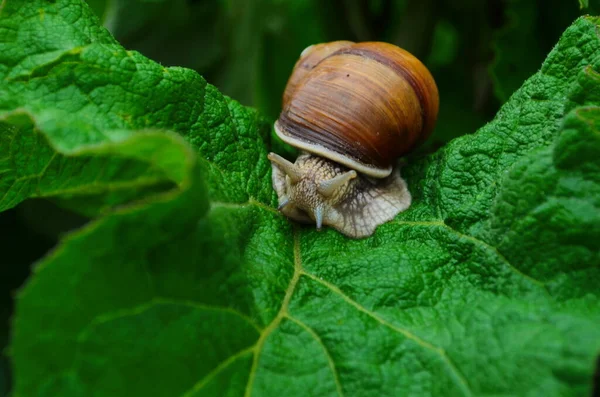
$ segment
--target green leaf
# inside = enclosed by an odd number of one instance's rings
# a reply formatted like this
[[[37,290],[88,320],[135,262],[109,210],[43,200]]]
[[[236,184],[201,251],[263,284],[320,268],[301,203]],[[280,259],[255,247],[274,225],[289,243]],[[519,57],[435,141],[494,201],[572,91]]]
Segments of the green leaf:
[[[403,170],[415,200],[412,207],[365,240],[349,240],[331,229],[320,233],[291,223],[276,213],[267,154],[271,129],[256,113],[223,96],[191,70],[161,66],[118,45],[81,1],[71,0],[19,2],[8,0],[0,10],[0,205],[6,209],[31,196],[92,201],[100,216],[66,238],[39,264],[18,297],[11,350],[16,396],[307,395],[590,395],[595,360],[600,350],[599,253],[600,225],[600,42],[597,18],[580,18],[567,30],[538,73],[524,83],[493,121],[474,134],[457,139],[433,155],[413,162]]]

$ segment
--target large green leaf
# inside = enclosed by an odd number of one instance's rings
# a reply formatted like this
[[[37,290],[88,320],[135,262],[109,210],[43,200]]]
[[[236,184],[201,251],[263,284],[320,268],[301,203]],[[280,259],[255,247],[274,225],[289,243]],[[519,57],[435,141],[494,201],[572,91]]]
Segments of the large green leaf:
[[[331,229],[320,233],[291,223],[277,213],[266,156],[271,129],[255,113],[224,97],[191,70],[163,67],[118,45],[81,1],[74,0],[7,2],[0,9],[0,205],[6,209],[29,197],[50,197],[79,210],[84,200],[98,216],[88,225],[64,238],[57,248],[36,266],[34,274],[19,294],[11,348],[16,396],[385,395],[589,395],[595,363],[600,347],[599,254],[600,223],[600,44],[598,19],[581,17],[567,30],[538,73],[529,79],[502,109],[494,121],[472,135],[457,139],[430,157],[412,161],[404,171],[415,199],[413,206],[365,240],[349,240]]]

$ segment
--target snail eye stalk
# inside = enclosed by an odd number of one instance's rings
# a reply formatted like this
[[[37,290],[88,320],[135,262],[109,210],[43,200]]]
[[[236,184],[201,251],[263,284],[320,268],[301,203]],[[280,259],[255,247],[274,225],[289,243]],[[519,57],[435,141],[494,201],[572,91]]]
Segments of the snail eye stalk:
[[[268,158],[270,161],[278,165],[282,169],[284,173],[290,177],[292,183],[296,183],[302,179],[303,175],[302,171],[295,165],[289,161],[278,155],[274,153],[269,153]]]
[[[352,170],[342,174],[338,175],[333,178],[326,181],[321,181],[317,189],[318,192],[325,197],[328,198],[332,197],[336,190],[343,186],[352,179],[357,177],[356,171]]]

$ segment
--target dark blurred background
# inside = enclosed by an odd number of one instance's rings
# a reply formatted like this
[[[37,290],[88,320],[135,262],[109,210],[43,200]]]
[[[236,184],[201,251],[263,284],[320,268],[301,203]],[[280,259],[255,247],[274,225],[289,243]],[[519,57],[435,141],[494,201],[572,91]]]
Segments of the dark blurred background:
[[[378,40],[394,43],[410,51],[428,66],[436,79],[440,92],[440,112],[436,129],[431,139],[422,149],[423,153],[434,151],[452,138],[474,132],[493,117],[498,109],[523,82],[537,70],[564,30],[581,14],[599,15],[599,0],[532,0],[194,0],[88,0],[101,22],[126,48],[137,51],[166,66],[182,66],[194,69],[224,93],[246,105],[258,108],[267,118],[276,119],[280,110],[281,96],[289,74],[301,51],[311,44],[342,39],[356,41]],[[9,350],[5,348],[9,339],[14,295],[26,280],[34,263],[52,249],[63,234],[84,223],[85,219],[64,211],[48,200],[30,200],[0,215],[0,348],[6,353],[0,357],[0,396],[8,392],[10,385]]]

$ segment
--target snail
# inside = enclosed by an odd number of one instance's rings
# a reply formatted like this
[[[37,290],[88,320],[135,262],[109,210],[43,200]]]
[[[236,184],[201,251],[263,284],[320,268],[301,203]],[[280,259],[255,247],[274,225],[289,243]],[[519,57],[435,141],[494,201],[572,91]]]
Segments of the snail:
[[[315,223],[318,230],[327,225],[352,238],[362,238],[371,235],[378,226],[392,219],[411,205],[411,195],[396,166],[397,160],[420,144],[431,134],[437,119],[439,97],[436,84],[428,69],[412,54],[394,45],[381,42],[363,42],[338,41],[310,46],[303,51],[288,81],[283,97],[281,114],[274,126],[277,137],[301,151],[294,164],[273,152],[267,155],[272,164],[272,179],[279,203],[278,209],[289,218],[306,223]]]

